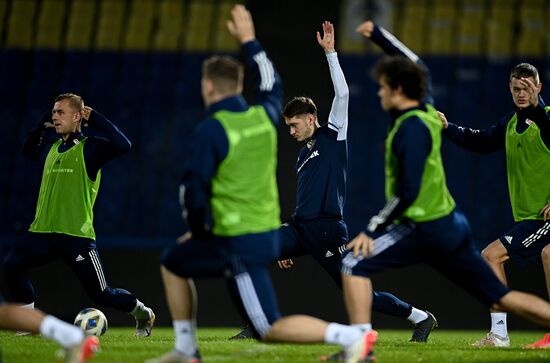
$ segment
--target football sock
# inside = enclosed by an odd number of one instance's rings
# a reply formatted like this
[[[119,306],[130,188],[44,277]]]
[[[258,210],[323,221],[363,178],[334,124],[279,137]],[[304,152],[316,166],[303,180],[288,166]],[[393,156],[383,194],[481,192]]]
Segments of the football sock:
[[[337,344],[346,347],[350,346],[359,339],[361,338],[364,333],[359,326],[353,326],[345,325],[334,323],[330,323],[327,328],[324,339],[326,343]]]
[[[415,325],[424,320],[428,318],[428,314],[426,312],[413,307],[411,313],[407,318],[408,321]]]
[[[491,331],[492,333],[504,338],[508,337],[507,326],[507,313],[501,312],[493,312],[489,315],[491,315]]]
[[[176,339],[175,346],[176,350],[190,357],[194,355],[197,350],[197,346],[195,334],[196,326],[194,322],[187,320],[174,320],[173,323]]]
[[[84,334],[81,329],[60,320],[48,314],[42,321],[40,325],[40,333],[45,337],[56,341],[65,348],[71,348],[81,343],[84,338]]]

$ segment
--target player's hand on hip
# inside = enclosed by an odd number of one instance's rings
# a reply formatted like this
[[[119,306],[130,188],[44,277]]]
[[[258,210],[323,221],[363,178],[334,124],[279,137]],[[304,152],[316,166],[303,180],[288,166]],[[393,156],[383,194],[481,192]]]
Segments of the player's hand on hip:
[[[236,38],[243,44],[253,40],[255,40],[255,30],[251,14],[243,5],[237,4],[231,9],[231,15],[232,19],[227,22],[227,27],[230,33]]]
[[[439,111],[437,111],[437,113],[442,124],[444,129],[448,128],[448,120],[446,118],[445,114]]]
[[[548,201],[547,205],[541,209],[539,213],[544,219],[544,221],[550,220],[550,201]]]
[[[283,260],[278,260],[277,263],[279,267],[279,268],[284,269],[288,269],[292,268],[294,263],[293,263],[292,259],[285,259]]]
[[[187,241],[191,240],[193,236],[192,235],[191,231],[188,231],[176,239],[177,243],[180,244],[186,243]]]
[[[318,43],[324,50],[326,54],[330,53],[335,52],[334,44],[335,44],[334,32],[334,28],[333,24],[326,20],[322,25],[323,31],[323,35],[322,38],[319,32],[316,33]]]
[[[374,247],[374,240],[365,233],[361,231],[347,246],[348,250],[353,250],[353,255],[356,256],[362,255],[363,257],[367,257],[372,254]]]
[[[356,28],[356,32],[368,38],[370,38],[374,29],[374,24],[373,22],[369,20],[362,23]]]

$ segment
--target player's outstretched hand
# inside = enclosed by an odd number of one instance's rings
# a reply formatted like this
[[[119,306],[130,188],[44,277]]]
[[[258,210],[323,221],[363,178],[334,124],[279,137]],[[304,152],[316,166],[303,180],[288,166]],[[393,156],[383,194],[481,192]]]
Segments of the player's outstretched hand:
[[[443,127],[443,129],[446,129],[448,126],[448,120],[446,118],[445,114],[439,111],[437,111],[439,118],[442,123]]]
[[[369,20],[362,23],[356,28],[356,32],[368,38],[370,38],[374,29],[374,23],[371,21]]]
[[[374,246],[374,240],[365,233],[361,232],[347,245],[347,249],[353,250],[353,255],[356,256],[362,255],[363,257],[367,257],[373,252]]]
[[[227,21],[227,27],[230,33],[236,38],[243,44],[253,40],[255,40],[255,30],[251,14],[243,5],[237,4],[231,9],[231,14],[232,20]]]
[[[292,259],[285,259],[283,260],[278,260],[277,263],[279,267],[279,268],[284,269],[288,269],[292,268],[294,263],[293,263]]]
[[[335,45],[334,28],[333,23],[326,21],[322,24],[323,32],[322,38],[319,32],[316,33],[318,43],[324,50],[326,54],[330,53],[335,52],[334,43]]]
[[[539,213],[544,219],[544,221],[550,220],[550,201],[548,201],[547,205],[544,207],[543,207]]]

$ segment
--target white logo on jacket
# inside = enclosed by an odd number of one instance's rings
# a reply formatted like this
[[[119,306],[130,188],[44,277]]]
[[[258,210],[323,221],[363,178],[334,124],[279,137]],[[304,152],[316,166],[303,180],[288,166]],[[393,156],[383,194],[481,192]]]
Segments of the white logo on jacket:
[[[312,152],[300,166],[297,171],[298,174],[301,170],[305,165],[305,164],[313,158],[319,156],[320,154],[318,150],[316,150]]]

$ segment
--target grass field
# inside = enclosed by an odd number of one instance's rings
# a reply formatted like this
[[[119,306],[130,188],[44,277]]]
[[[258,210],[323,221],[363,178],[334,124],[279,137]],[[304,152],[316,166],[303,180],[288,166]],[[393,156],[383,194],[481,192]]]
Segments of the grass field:
[[[543,336],[542,332],[511,332],[512,346],[505,349],[475,348],[468,345],[486,333],[479,331],[449,331],[437,330],[433,332],[428,344],[417,344],[407,342],[411,331],[380,330],[379,340],[376,351],[377,363],[404,363],[413,362],[430,363],[459,362],[550,362],[550,350],[532,350],[522,349],[522,345],[533,342]],[[228,337],[236,332],[237,328],[199,328],[199,342],[204,362],[267,362],[271,363],[280,362],[318,362],[320,355],[338,351],[337,346],[310,345],[263,344],[252,340],[240,341],[228,341]],[[167,328],[156,328],[150,338],[134,338],[132,329],[111,328],[101,340],[102,349],[92,363],[127,363],[142,362],[146,359],[162,354],[172,348],[173,344],[172,330]],[[54,357],[58,345],[38,337],[15,337],[12,333],[0,332],[0,339],[5,363],[35,363],[60,362]]]

